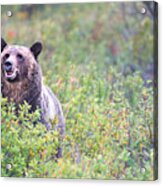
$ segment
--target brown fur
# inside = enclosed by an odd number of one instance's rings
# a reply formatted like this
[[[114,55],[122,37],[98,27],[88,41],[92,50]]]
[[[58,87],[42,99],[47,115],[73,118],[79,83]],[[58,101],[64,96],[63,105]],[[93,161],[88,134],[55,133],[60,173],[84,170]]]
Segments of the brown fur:
[[[31,104],[33,100],[39,97],[41,93],[42,81],[42,75],[40,67],[34,58],[30,50],[24,47],[14,46],[7,46],[2,53],[1,58],[1,68],[3,69],[2,65],[3,65],[4,60],[4,56],[8,53],[12,55],[10,59],[14,61],[15,69],[16,67],[19,71],[19,75],[17,79],[13,82],[12,83],[10,82],[5,78],[3,70],[2,70],[1,74],[2,88],[1,87],[2,95],[3,97],[7,97],[10,101],[11,100],[17,104],[21,104],[25,101],[26,101],[30,104]],[[15,57],[18,52],[22,54],[22,55],[26,57],[24,62],[22,63],[24,64],[18,64],[18,62],[15,58]],[[34,107],[32,110],[34,110],[35,106]]]

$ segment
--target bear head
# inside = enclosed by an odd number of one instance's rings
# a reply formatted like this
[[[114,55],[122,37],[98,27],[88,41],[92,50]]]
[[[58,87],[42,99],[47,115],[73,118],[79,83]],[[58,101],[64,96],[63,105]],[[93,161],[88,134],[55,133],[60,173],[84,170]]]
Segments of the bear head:
[[[8,45],[5,40],[1,38],[1,77],[7,81],[11,83],[15,82],[22,81],[25,79],[29,78],[31,77],[34,70],[34,68],[39,67],[37,60],[38,55],[39,55],[42,50],[42,44],[39,42],[34,43],[30,48],[24,46],[14,45]]]

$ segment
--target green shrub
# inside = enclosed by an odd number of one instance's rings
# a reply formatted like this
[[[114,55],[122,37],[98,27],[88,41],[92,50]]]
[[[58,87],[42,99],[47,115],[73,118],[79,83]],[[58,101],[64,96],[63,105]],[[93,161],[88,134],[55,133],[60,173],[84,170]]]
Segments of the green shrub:
[[[15,114],[15,106],[11,103],[7,103],[7,99],[2,99],[2,104],[1,102],[2,108],[2,118],[1,122],[2,122],[1,128],[2,136],[1,142],[2,148],[2,176],[10,176],[17,177],[26,176],[33,177],[46,176],[44,172],[47,163],[55,158],[55,157],[59,143],[58,140],[58,133],[55,131],[51,131],[47,132],[46,128],[43,124],[39,123],[34,127],[33,123],[37,121],[40,115],[38,110],[33,113],[28,112],[30,107],[26,102],[24,105],[20,106],[20,110],[17,117]],[[11,165],[11,169],[7,168]]]
[[[30,106],[26,103],[20,107],[20,111],[16,117],[15,112],[15,108],[13,103],[7,103],[6,99],[2,98],[2,124],[1,128],[2,134],[2,176],[50,177],[65,178],[87,178],[120,179],[153,179],[153,156],[154,150],[152,145],[154,137],[153,130],[153,100],[152,89],[144,87],[142,79],[136,73],[134,76],[122,77],[118,75],[115,71],[111,71],[110,76],[117,79],[111,84],[106,87],[106,81],[103,81],[94,73],[93,78],[90,82],[90,75],[78,79],[78,89],[74,89],[72,84],[65,86],[65,95],[70,96],[73,88],[73,98],[63,105],[66,121],[66,135],[63,142],[63,157],[56,162],[55,156],[58,145],[59,147],[58,134],[56,131],[47,132],[45,126],[39,122],[34,128],[33,123],[39,119],[39,109],[32,113],[28,112]],[[11,164],[11,169],[8,169],[8,164]]]

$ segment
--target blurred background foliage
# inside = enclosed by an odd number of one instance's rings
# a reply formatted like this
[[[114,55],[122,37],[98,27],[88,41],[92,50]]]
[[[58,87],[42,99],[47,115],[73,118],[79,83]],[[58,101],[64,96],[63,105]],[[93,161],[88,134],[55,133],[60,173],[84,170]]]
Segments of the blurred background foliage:
[[[44,76],[44,81],[54,92],[58,97],[62,104],[66,121],[66,135],[63,143],[64,149],[64,157],[56,162],[50,158],[51,148],[51,141],[47,142],[47,146],[40,140],[38,150],[42,144],[47,152],[43,162],[39,155],[40,151],[37,152],[35,143],[29,146],[27,140],[31,136],[30,132],[44,129],[38,127],[34,129],[27,128],[23,131],[29,135],[18,135],[19,131],[16,126],[18,142],[8,140],[13,135],[11,128],[16,127],[13,125],[6,125],[6,122],[13,123],[13,117],[6,121],[8,111],[4,110],[2,117],[2,176],[9,176],[46,177],[70,178],[124,179],[149,180],[154,180],[154,145],[153,96],[154,44],[154,30],[153,25],[154,19],[153,2],[146,3],[138,2],[119,3],[109,2],[110,3],[65,4],[43,5],[22,5],[2,6],[1,20],[2,28],[2,37],[10,44],[14,44],[30,46],[37,40],[42,41],[44,48],[42,53],[39,58],[39,62],[42,68]],[[24,154],[14,161],[16,154],[12,148],[26,149]],[[6,169],[6,163],[13,161],[18,170],[10,171]],[[32,161],[40,165],[39,167],[29,166],[31,149],[37,155],[32,157]],[[10,143],[10,150],[15,156],[8,155],[8,143]],[[6,16],[6,12],[10,10],[14,14],[10,17]],[[141,10],[144,6],[148,12],[141,14]],[[38,141],[39,139],[37,135],[33,135],[33,141]],[[31,125],[31,116],[26,120],[27,124]],[[17,123],[21,119],[16,116]],[[14,106],[8,105],[9,108]]]

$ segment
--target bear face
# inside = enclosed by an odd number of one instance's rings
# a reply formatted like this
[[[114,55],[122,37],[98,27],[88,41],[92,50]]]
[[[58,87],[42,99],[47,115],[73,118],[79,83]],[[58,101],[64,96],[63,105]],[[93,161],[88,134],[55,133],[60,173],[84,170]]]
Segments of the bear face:
[[[34,43],[30,48],[25,47],[23,46],[11,45],[7,45],[7,44],[2,38],[1,40],[1,68],[2,78],[10,82],[11,83],[20,81],[24,81],[25,78],[30,78],[35,67],[36,66],[38,65],[37,60],[38,55],[39,55],[42,49],[42,44],[39,42]]]

